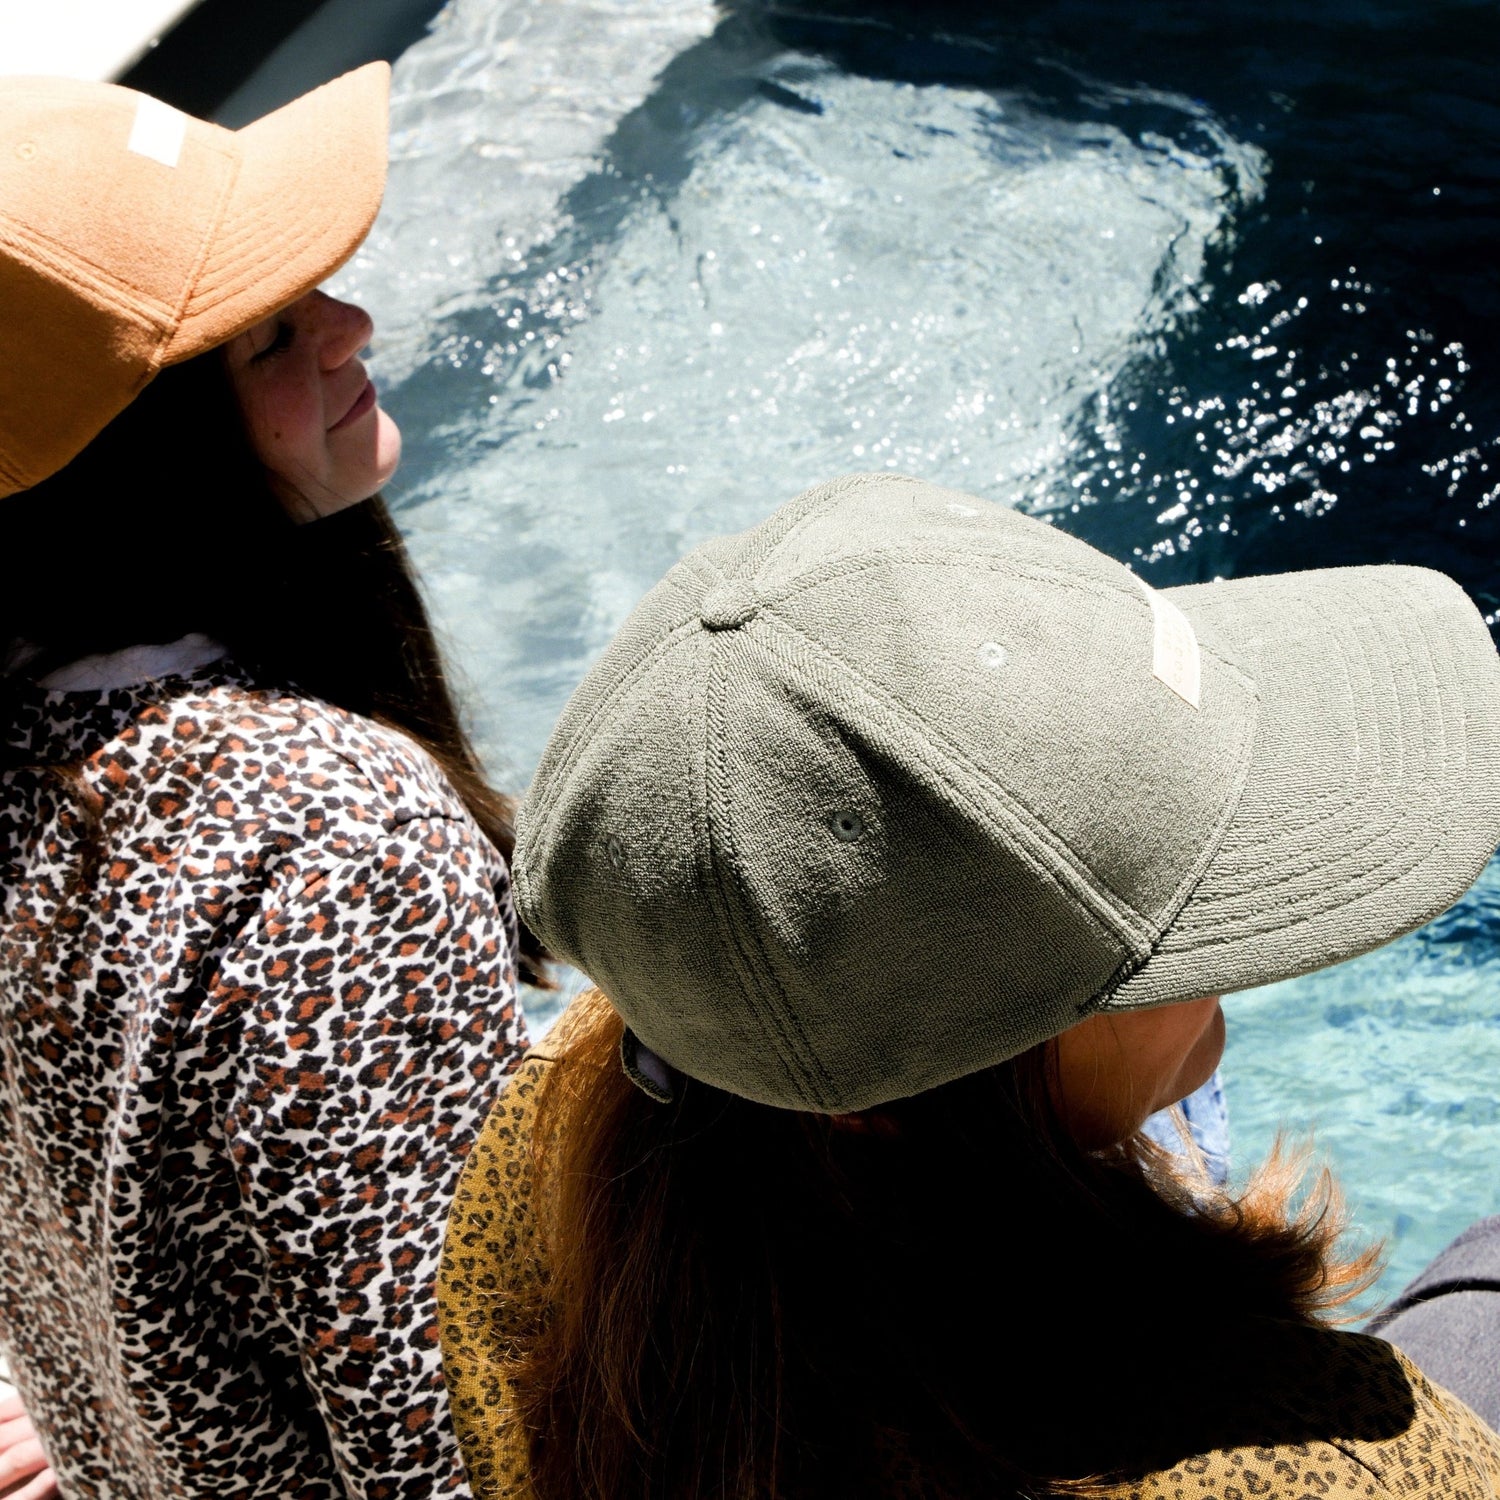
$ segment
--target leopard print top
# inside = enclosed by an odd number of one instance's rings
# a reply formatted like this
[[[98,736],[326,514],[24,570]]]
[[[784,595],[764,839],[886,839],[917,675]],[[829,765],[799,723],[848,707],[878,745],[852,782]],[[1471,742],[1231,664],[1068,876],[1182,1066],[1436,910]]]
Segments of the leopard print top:
[[[226,663],[106,693],[19,691],[0,716],[0,1344],[69,1500],[358,1496],[376,1500],[466,1494],[439,1368],[433,1287],[445,1211],[465,1149],[525,1041],[515,993],[516,928],[506,868],[428,757],[400,735],[320,703],[262,687]]]
[[[1380,1500],[1496,1500],[1500,1495],[1500,1438],[1460,1401],[1433,1384],[1397,1349],[1377,1338],[1292,1324],[1264,1323],[1249,1368],[1268,1372],[1247,1382],[1248,1399],[1222,1411],[1193,1415],[1181,1430],[1169,1432],[1162,1454],[1136,1472],[1119,1465],[1112,1479],[1067,1491],[1100,1500]],[[438,1282],[439,1323],[455,1426],[477,1500],[531,1500],[527,1436],[514,1419],[509,1357],[530,1328],[531,1308],[545,1296],[548,1269],[537,1226],[538,1195],[547,1193],[546,1174],[537,1179],[533,1120],[552,1063],[579,1028],[592,1024],[601,1001],[588,993],[575,1003],[509,1081],[470,1154],[455,1195]],[[894,1451],[881,1454],[882,1500],[945,1500],[909,1455]],[[1236,1361],[1242,1352],[1226,1344],[1216,1357]],[[1206,1326],[1204,1359],[1214,1358],[1211,1327]],[[1081,1433],[1091,1416],[1079,1411],[1073,1429]]]

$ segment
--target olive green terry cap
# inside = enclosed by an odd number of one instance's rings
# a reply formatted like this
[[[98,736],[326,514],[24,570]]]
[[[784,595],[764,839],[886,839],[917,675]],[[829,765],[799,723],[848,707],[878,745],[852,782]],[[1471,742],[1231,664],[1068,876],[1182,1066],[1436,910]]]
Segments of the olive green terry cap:
[[[1440,573],[1399,566],[1335,569],[1151,591],[1126,567],[1038,519],[915,479],[863,474],[808,491],[753,530],[698,547],[645,597],[566,707],[520,813],[516,884],[523,916],[546,943],[596,981],[643,1044],[685,1075],[774,1106],[843,1113],[915,1093],[1013,1056],[1096,1012],[1154,1006],[1288,978],[1370,950],[1440,914],[1476,879],[1500,839],[1500,665],[1484,622],[1460,588]]]

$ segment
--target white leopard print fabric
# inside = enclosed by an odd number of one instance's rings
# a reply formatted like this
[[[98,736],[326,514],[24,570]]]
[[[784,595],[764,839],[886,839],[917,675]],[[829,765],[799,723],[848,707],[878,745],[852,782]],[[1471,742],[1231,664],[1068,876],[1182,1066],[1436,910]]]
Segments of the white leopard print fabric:
[[[374,1500],[467,1494],[441,1380],[433,1288],[447,1206],[464,1153],[525,1042],[515,991],[515,921],[506,869],[428,757],[400,735],[317,702],[258,686],[235,667],[222,665],[106,693],[11,692],[0,718],[0,1340],[69,1500],[359,1496]]]

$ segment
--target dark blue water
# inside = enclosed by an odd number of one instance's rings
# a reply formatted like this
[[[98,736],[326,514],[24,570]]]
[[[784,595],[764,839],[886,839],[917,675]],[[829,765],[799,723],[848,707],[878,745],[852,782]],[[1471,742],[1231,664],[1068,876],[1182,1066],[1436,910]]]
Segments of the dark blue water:
[[[482,741],[501,776],[523,784],[563,700],[634,601],[678,555],[706,536],[752,524],[804,486],[854,468],[896,467],[1039,512],[1130,563],[1157,586],[1296,568],[1395,561],[1436,566],[1462,581],[1494,624],[1500,453],[1500,199],[1500,12],[1487,0],[1278,3],[709,4],[706,0],[458,0],[397,70],[395,157],[387,214],[348,282],[386,322],[376,366],[409,442],[397,506],[477,690]],[[1257,1158],[1281,1124],[1316,1136],[1347,1184],[1360,1224],[1392,1245],[1388,1291],[1472,1217],[1500,1209],[1499,920],[1494,869],[1444,923],[1349,967],[1232,1002],[1228,1075],[1240,1163]]]
[[[1153,577],[1174,582],[1314,566],[1395,561],[1433,565],[1460,579],[1491,617],[1496,610],[1497,496],[1500,490],[1500,393],[1495,360],[1500,319],[1500,90],[1500,13],[1489,3],[1115,5],[1099,3],[994,6],[1004,19],[948,19],[931,33],[914,32],[909,59],[940,74],[1025,77],[1058,111],[1114,118],[1108,92],[1074,85],[1073,73],[1190,94],[1269,158],[1264,195],[1212,257],[1207,278],[1222,290],[1148,353],[1110,395],[1119,423],[1121,452],[1109,455],[1083,418],[1073,461],[1087,505],[1065,523],[1116,555],[1148,557]],[[826,38],[858,67],[899,66],[900,43],[865,30],[833,27]],[[1174,495],[1186,513],[1161,519]]]
[[[1262,196],[1212,248],[1199,292],[1201,308],[1140,348],[1131,367],[1078,413],[1068,467],[1078,509],[1063,523],[1121,557],[1142,557],[1160,583],[1299,567],[1397,560],[1435,565],[1462,580],[1489,615],[1500,605],[1495,574],[1500,401],[1493,354],[1500,311],[1500,91],[1500,17],[1491,3],[1131,4],[1063,0],[1063,4],[721,6],[716,31],[667,67],[646,103],[619,124],[599,170],[576,189],[564,212],[574,250],[598,252],[644,195],[668,200],[723,119],[762,101],[790,111],[819,112],[818,63],[861,77],[981,91],[1067,125],[1121,131],[1152,149],[1216,151],[1181,101],[1190,99],[1268,159]],[[466,396],[462,379],[453,390],[428,382],[422,404],[445,418],[447,395]],[[525,288],[525,276],[492,278],[499,298]],[[447,457],[440,419],[437,456],[413,455],[440,469]],[[421,442],[422,405],[407,420]]]

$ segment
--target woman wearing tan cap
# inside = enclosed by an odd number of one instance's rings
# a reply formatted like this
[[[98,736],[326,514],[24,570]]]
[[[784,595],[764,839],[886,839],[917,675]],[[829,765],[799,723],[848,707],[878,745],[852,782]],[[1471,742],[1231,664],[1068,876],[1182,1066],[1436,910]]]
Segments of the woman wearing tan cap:
[[[752,531],[701,546],[649,593],[581,686],[556,727],[518,819],[517,902],[546,942],[596,981],[510,1081],[468,1159],[450,1221],[438,1299],[453,1412],[476,1495],[627,1500],[1098,1496],[1114,1500],[1302,1500],[1309,1495],[1491,1500],[1500,1493],[1500,1437],[1387,1341],[1334,1330],[1331,1314],[1370,1278],[1373,1257],[1340,1252],[1337,1195],[1325,1177],[1300,1200],[1298,1164],[1273,1158],[1236,1194],[1194,1176],[1139,1134],[1147,1114],[1201,1084],[1224,1045],[1219,994],[1307,972],[1375,947],[1441,913],[1479,875],[1500,837],[1500,663],[1481,617],[1456,584],[1427,570],[1378,566],[1158,591],[1062,530],[917,479],[859,475],[805,493]]]
[[[125,89],[48,79],[0,80],[0,525],[8,565],[0,617],[0,1345],[52,1469],[32,1473],[26,1492],[105,1497],[424,1497],[466,1492],[440,1380],[432,1283],[459,1144],[471,1135],[525,1040],[514,994],[521,954],[507,872],[509,805],[484,784],[463,735],[399,540],[376,494],[399,459],[399,437],[358,359],[372,327],[364,312],[315,289],[365,238],[384,188],[388,71],[382,64],[351,73],[238,133],[215,128]],[[15,1412],[0,1433],[11,1479],[42,1463]]]

